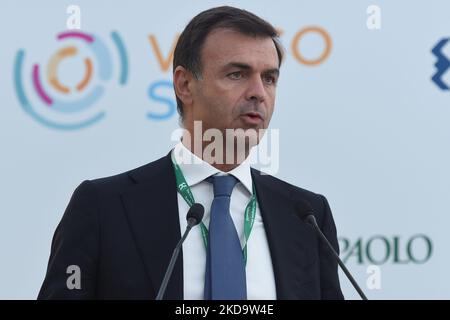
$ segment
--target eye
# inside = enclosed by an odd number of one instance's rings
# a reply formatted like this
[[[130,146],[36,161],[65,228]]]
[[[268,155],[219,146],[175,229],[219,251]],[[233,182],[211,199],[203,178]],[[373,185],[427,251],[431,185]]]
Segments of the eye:
[[[276,78],[272,75],[266,75],[262,78],[264,78],[264,82],[268,84],[276,84]]]
[[[242,73],[239,71],[238,71],[228,74],[228,77],[233,80],[238,80],[242,78]]]

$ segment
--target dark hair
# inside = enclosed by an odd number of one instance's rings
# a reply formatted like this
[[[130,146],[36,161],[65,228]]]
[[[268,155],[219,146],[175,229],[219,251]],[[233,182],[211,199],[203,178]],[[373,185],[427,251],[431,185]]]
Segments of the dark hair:
[[[271,37],[276,47],[280,66],[283,58],[283,50],[279,40],[279,35],[275,29],[271,24],[248,11],[228,6],[221,6],[201,12],[190,21],[181,34],[179,38],[174,52],[173,67],[173,72],[177,66],[182,66],[193,74],[195,78],[200,79],[202,70],[201,59],[201,53],[202,47],[209,33],[215,29],[222,28],[232,29],[243,34],[255,37]],[[183,106],[182,101],[176,96],[177,108],[182,120],[183,120]]]

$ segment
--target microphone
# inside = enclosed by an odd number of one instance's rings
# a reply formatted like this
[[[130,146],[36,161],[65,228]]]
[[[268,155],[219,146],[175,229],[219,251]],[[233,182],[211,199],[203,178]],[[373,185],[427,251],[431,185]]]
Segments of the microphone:
[[[327,246],[343,271],[352,284],[355,289],[363,300],[368,300],[364,293],[348,270],[331,244],[323,233],[318,225],[314,215],[313,210],[309,202],[305,200],[300,200],[295,204],[296,213],[297,217],[302,221],[312,226],[316,233],[320,238]]]
[[[186,217],[187,221],[187,226],[185,231],[182,237],[175,247],[164,277],[155,300],[162,300],[165,292],[172,273],[177,259],[182,245],[186,238],[192,228],[197,225],[202,221],[204,213],[204,206],[198,203],[194,203],[190,208],[188,212]]]

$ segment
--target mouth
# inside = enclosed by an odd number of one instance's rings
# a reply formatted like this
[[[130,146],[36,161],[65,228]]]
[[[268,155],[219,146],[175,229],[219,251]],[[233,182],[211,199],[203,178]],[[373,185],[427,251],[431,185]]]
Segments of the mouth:
[[[249,112],[242,115],[241,116],[244,120],[246,122],[250,124],[258,124],[263,122],[264,120],[261,114],[257,112]]]

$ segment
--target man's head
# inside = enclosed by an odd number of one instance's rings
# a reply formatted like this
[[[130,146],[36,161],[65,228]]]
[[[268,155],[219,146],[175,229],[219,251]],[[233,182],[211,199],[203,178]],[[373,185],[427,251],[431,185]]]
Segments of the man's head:
[[[218,7],[202,12],[192,19],[180,36],[174,54],[173,72],[175,93],[177,97],[177,105],[183,124],[188,130],[192,128],[194,121],[202,121],[202,129],[216,128],[222,131],[226,129],[265,129],[269,124],[273,111],[277,81],[283,53],[276,30],[267,22],[247,11],[231,7]]]

